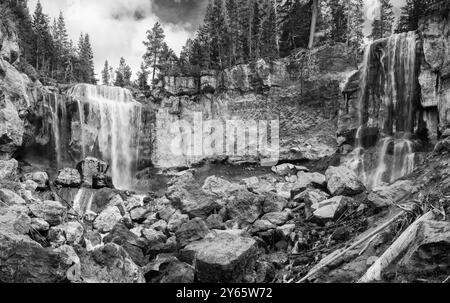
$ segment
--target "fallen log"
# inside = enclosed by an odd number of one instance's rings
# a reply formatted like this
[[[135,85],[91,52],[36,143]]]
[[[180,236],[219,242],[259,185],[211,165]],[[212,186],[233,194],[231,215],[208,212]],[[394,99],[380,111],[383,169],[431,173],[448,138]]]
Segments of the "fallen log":
[[[312,277],[318,273],[327,266],[331,264],[343,256],[349,251],[361,245],[375,236],[395,222],[400,218],[406,215],[408,211],[402,210],[397,214],[389,220],[365,236],[348,247],[338,252],[334,255],[329,256],[329,259],[325,259],[314,268],[305,276],[300,280],[296,283],[301,283],[305,282]]]
[[[415,239],[417,235],[420,226],[422,222],[429,220],[433,220],[436,216],[434,211],[430,211],[422,216],[410,225],[400,236],[383,254],[368,270],[362,278],[357,283],[367,283],[381,280],[382,271],[386,268],[396,259],[411,246]]]

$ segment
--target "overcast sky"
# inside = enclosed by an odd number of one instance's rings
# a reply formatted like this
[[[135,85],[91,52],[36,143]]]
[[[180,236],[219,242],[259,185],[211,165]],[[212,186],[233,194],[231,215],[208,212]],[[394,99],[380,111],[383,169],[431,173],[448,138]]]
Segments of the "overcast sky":
[[[156,21],[161,21],[166,34],[166,40],[169,45],[176,53],[180,52],[187,39],[193,36],[198,26],[202,21],[208,0],[41,0],[45,12],[52,18],[59,16],[59,11],[63,10],[70,38],[76,43],[81,32],[90,34],[94,53],[94,62],[98,79],[105,60],[108,60],[113,67],[118,67],[120,57],[123,56],[132,68],[134,77],[139,68],[145,48],[142,43],[146,37],[146,31],[152,27]],[[364,0],[366,4],[366,19],[372,19],[376,13],[379,0]],[[29,0],[30,12],[33,13],[38,0]],[[398,6],[406,0],[392,0]]]

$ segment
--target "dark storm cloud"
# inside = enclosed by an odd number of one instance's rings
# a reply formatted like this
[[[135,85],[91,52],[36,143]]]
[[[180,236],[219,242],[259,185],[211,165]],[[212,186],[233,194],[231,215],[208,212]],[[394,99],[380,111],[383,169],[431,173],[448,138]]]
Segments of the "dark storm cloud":
[[[162,23],[177,25],[182,27],[188,30],[194,30],[202,23],[204,16],[208,0],[150,0],[153,13],[160,19]]]

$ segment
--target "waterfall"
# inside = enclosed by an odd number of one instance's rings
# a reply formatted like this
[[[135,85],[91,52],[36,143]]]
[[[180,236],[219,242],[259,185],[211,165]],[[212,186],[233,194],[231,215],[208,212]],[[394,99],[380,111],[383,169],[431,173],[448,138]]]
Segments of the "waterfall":
[[[413,144],[410,139],[414,133],[417,96],[416,90],[417,84],[416,32],[409,32],[393,35],[388,38],[377,40],[366,47],[361,74],[359,100],[359,126],[356,136],[356,146],[349,164],[356,171],[368,188],[373,188],[388,182],[392,182],[414,171],[414,161],[415,157]],[[375,128],[378,140],[371,152],[376,156],[375,165],[365,165],[365,154],[369,152],[367,147],[362,144],[367,132],[373,135]]]
[[[77,101],[78,110],[80,114],[81,134],[80,143],[83,157],[89,156],[100,157],[110,163],[110,173],[113,179],[114,185],[119,188],[128,189],[132,188],[133,178],[133,174],[137,161],[138,139],[139,135],[141,108],[140,104],[134,100],[129,90],[118,87],[99,86],[84,84],[78,84],[68,94]],[[85,113],[84,104],[88,104],[89,109],[89,113]]]
[[[67,122],[67,113],[66,106],[64,98],[61,98],[55,93],[48,95],[44,97],[44,104],[47,110],[51,116],[51,128],[53,136],[53,143],[56,156],[56,164],[59,169],[62,166],[63,158],[63,146],[64,128]]]

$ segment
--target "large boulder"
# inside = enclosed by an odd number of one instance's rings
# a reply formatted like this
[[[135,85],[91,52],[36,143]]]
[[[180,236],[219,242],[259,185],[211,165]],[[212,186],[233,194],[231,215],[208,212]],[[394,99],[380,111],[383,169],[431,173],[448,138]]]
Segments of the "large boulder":
[[[66,280],[68,269],[73,265],[66,261],[68,256],[63,253],[50,249],[44,248],[40,245],[32,240],[27,236],[13,234],[0,229],[0,283],[60,283]]]
[[[294,184],[291,190],[291,196],[292,198],[304,191],[308,188],[318,188],[316,187],[322,188],[326,187],[326,177],[323,175],[319,173],[306,173],[302,171],[300,171],[297,175],[297,180]]]
[[[122,218],[123,217],[118,207],[116,206],[109,206],[109,207],[102,211],[97,217],[94,222],[94,228],[98,230],[99,232],[104,233],[108,233],[112,231],[114,227]]]
[[[35,217],[43,219],[51,225],[56,226],[61,224],[65,218],[67,214],[67,208],[59,202],[53,201],[45,201],[43,202],[35,202],[30,205],[29,208],[31,212]]]
[[[0,189],[0,201],[8,205],[22,205],[26,204],[25,200],[14,192],[10,190],[6,189]]]
[[[225,197],[234,191],[238,189],[242,188],[242,186],[237,184],[232,183],[224,179],[214,176],[213,176],[206,178],[204,186],[202,188],[206,193],[215,195],[221,198]]]
[[[198,217],[206,219],[208,216],[221,207],[217,201],[217,197],[206,193],[201,189],[201,185],[196,181],[192,172],[187,172],[175,178],[169,182],[169,187],[166,196],[171,202],[174,207],[180,210],[183,214],[188,214],[191,218]]]
[[[317,204],[312,206],[312,208],[314,211],[314,218],[318,221],[324,222],[332,220],[338,219],[352,202],[355,201],[351,198],[342,196],[338,196],[332,198],[328,200],[323,201]]]
[[[89,157],[78,163],[77,168],[81,175],[82,181],[85,185],[92,186],[93,184],[93,179],[94,175],[101,173],[106,173],[108,168],[109,167],[107,163],[98,159],[91,157]]]
[[[23,140],[23,135],[25,131],[24,122],[20,119],[18,111],[15,105],[7,98],[2,94],[0,89],[0,158],[5,157],[11,156],[22,144]]]
[[[24,182],[29,181],[33,181],[37,183],[37,189],[40,190],[47,190],[49,187],[49,177],[48,173],[44,172],[41,172],[37,171],[39,172],[34,172],[25,174],[22,178],[23,183]]]
[[[63,168],[65,169],[60,170],[57,177],[55,181],[56,184],[65,187],[79,187],[81,184],[81,176],[78,170],[70,168]]]
[[[31,220],[27,213],[27,208],[5,207],[0,206],[0,230],[9,232],[15,234],[19,234],[21,235],[26,234],[30,231],[32,224]]]
[[[80,275],[83,281],[90,283],[144,283],[145,281],[142,270],[134,263],[126,251],[118,245],[113,243],[109,243],[97,248],[90,252],[82,250],[78,252],[81,266],[80,271]]]
[[[96,173],[92,178],[92,186],[94,189],[109,188],[114,189],[114,187],[112,177],[107,175],[108,174],[100,173]]]
[[[180,252],[182,260],[194,265],[197,275],[198,282],[221,283],[236,283],[245,282],[245,277],[253,271],[257,255],[257,242],[251,238],[247,238],[226,233],[220,233],[215,237],[204,239],[204,240],[192,243],[187,246]]]
[[[9,160],[0,160],[0,180],[8,180],[13,181],[17,180],[17,177],[18,163],[15,159],[11,159]]]
[[[145,245],[141,239],[130,231],[124,224],[118,223],[108,235],[104,237],[103,241],[105,244],[110,243],[114,243],[123,247],[135,264],[141,266],[145,265],[145,258],[143,252]]]
[[[326,172],[326,178],[328,189],[333,196],[337,196],[342,195],[351,196],[359,194],[366,190],[364,186],[357,176],[355,172],[348,168],[343,166],[338,167],[334,167],[330,166]]]
[[[238,221],[239,223],[243,223],[252,224],[262,215],[264,202],[264,197],[255,194],[248,191],[244,189],[240,189],[233,192],[225,199],[227,203],[226,204],[227,214],[230,219]]]
[[[181,247],[188,245],[189,243],[203,239],[210,231],[206,223],[202,219],[196,218],[182,225],[180,229],[175,233],[177,241]]]

